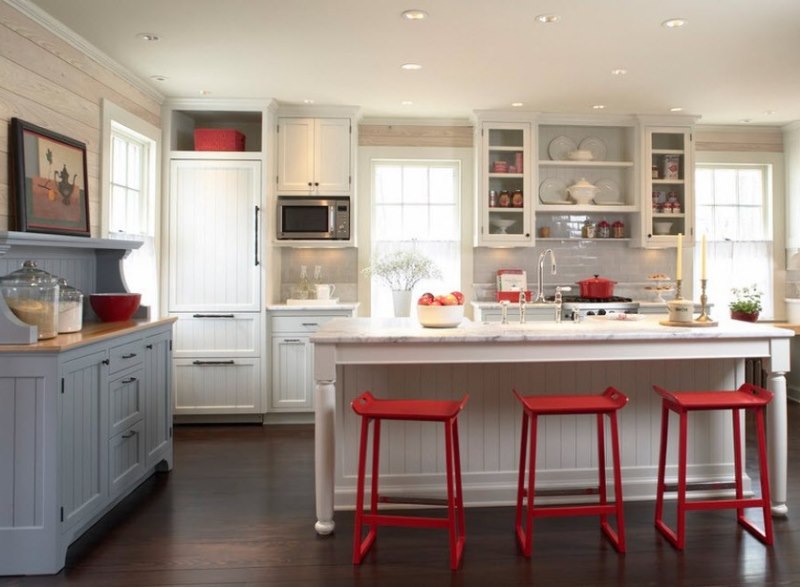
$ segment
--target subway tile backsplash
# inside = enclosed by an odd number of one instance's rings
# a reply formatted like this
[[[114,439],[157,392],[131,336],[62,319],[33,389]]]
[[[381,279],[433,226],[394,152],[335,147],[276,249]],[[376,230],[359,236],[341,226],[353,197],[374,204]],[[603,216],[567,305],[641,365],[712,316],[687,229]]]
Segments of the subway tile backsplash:
[[[358,279],[357,268],[357,249],[352,247],[344,248],[293,248],[285,247],[280,249],[281,259],[281,272],[280,301],[284,303],[286,299],[294,296],[294,292],[300,280],[300,269],[302,265],[306,265],[309,279],[313,278],[315,266],[320,266],[321,271],[320,282],[335,285],[334,297],[343,302],[357,302],[357,283]]]

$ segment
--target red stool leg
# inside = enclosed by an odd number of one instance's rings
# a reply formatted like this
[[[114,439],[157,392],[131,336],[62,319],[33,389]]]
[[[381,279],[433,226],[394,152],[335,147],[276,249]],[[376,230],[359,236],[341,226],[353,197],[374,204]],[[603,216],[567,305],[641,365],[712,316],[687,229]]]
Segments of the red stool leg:
[[[362,549],[362,537],[364,494],[366,459],[367,445],[369,429],[369,418],[362,416],[362,422],[359,449],[358,472],[355,519],[354,528],[353,551],[353,564],[360,564],[367,549]]]
[[[524,509],[523,502],[525,494],[525,476],[527,460],[528,430],[528,415],[523,409],[521,432],[520,461],[518,479],[517,504],[515,522],[515,531],[520,548],[525,552],[525,534],[523,533],[522,518]]]
[[[599,412],[596,416],[598,461],[598,471],[600,498],[599,503],[604,506],[607,505],[606,463],[605,460],[605,433],[603,415]],[[604,525],[607,521],[607,515],[603,512],[600,516],[601,524]]]
[[[685,530],[686,498],[687,484],[686,480],[687,474],[687,439],[688,415],[686,411],[681,411],[679,414],[680,423],[679,430],[679,456],[677,518],[677,537],[676,546],[679,550],[683,550],[685,543]]]
[[[458,533],[458,526],[457,515],[460,515],[461,509],[456,503],[461,491],[455,489],[455,482],[454,478],[456,474],[455,469],[454,444],[457,440],[454,436],[453,425],[452,420],[445,421],[447,481],[448,525],[450,548],[450,555],[451,569],[456,570],[459,566],[463,544]]]
[[[616,534],[606,521],[603,525],[603,531],[615,547],[618,552],[624,553],[626,550],[623,497],[623,493],[621,477],[621,464],[618,431],[617,415],[616,411],[609,413],[611,429],[612,453],[614,476],[614,495],[616,510],[616,514],[617,530]]]
[[[460,561],[462,555],[466,537],[465,524],[465,515],[463,501],[462,481],[461,476],[459,435],[458,430],[458,421],[456,417],[453,421],[453,432],[455,488],[456,497],[457,519],[458,526],[457,533],[459,544],[459,552],[458,556]]]
[[[665,403],[662,401],[661,420],[661,427],[659,453],[659,459],[657,481],[657,488],[655,514],[655,524],[657,528],[663,532],[663,507],[665,487],[665,473],[667,449],[669,411]]]
[[[737,409],[731,409],[732,419],[732,424],[734,451],[735,496],[736,500],[742,500],[744,496],[743,492],[742,471],[741,433],[740,428],[740,411]],[[741,523],[745,518],[743,506],[736,509],[737,515],[737,520]]]
[[[757,438],[759,453],[759,463],[761,494],[763,502],[762,508],[764,521],[764,542],[769,545],[773,544],[773,530],[771,510],[771,497],[768,470],[768,466],[764,417],[764,407],[756,409],[756,418]]]

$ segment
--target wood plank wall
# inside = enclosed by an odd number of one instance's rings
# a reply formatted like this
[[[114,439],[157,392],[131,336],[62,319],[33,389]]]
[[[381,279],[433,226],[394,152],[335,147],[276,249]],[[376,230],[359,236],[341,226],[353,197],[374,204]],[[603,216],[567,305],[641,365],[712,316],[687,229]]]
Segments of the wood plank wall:
[[[770,152],[779,153],[783,152],[783,133],[780,127],[730,127],[698,126],[695,132],[695,151],[756,152]]]
[[[8,174],[9,126],[11,118],[17,117],[86,143],[91,232],[93,237],[100,237],[100,185],[102,116],[101,111],[102,98],[106,98],[156,127],[161,127],[159,102],[5,2],[0,2],[0,230],[13,229],[13,221],[9,217],[9,179]]]

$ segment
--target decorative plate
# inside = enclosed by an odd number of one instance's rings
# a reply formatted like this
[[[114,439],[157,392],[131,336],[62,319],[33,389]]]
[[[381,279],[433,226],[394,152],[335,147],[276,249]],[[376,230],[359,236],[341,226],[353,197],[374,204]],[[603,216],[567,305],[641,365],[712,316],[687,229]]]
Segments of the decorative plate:
[[[587,137],[586,139],[582,140],[579,146],[579,150],[587,150],[591,152],[593,160],[598,161],[604,161],[606,158],[606,144],[601,139],[593,137]]]
[[[569,160],[569,153],[577,150],[577,145],[573,140],[565,136],[559,136],[551,141],[548,148],[548,153],[551,159],[558,161]]]
[[[598,190],[594,198],[595,203],[598,205],[625,205],[621,198],[620,188],[617,182],[611,179],[601,179],[596,182],[596,186]]]
[[[549,204],[572,204],[573,202],[567,199],[566,184],[564,181],[554,178],[547,178],[540,184],[539,195],[542,203]]]

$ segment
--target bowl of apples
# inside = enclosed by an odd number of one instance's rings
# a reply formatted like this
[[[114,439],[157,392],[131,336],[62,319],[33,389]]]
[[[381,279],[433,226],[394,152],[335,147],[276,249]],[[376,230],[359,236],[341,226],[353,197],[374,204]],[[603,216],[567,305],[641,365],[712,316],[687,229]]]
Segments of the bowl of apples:
[[[459,291],[454,291],[447,294],[435,295],[426,292],[418,299],[417,314],[420,324],[424,327],[433,328],[451,328],[456,327],[462,322],[464,315],[464,295]]]

